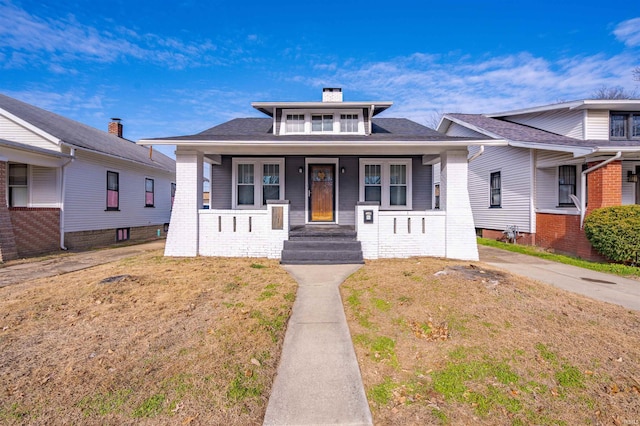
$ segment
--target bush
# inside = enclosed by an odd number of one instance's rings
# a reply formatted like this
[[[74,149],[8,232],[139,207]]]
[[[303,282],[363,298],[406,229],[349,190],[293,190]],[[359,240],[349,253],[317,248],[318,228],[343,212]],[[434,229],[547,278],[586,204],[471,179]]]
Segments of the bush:
[[[612,261],[630,264],[637,264],[640,253],[640,205],[627,205],[623,206],[607,207],[594,210],[585,220],[584,227],[587,238],[598,252]]]

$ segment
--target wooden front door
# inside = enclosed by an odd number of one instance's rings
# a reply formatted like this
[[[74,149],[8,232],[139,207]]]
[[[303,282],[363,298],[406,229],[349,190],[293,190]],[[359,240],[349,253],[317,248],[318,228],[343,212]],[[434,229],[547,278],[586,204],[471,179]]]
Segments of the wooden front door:
[[[334,215],[335,165],[331,164],[311,164],[309,167],[309,214],[311,222],[334,222]]]

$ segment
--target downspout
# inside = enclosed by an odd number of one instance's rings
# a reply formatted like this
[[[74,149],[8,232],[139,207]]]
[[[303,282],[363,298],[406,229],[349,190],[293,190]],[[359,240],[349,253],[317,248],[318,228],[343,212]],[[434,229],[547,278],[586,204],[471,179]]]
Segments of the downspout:
[[[617,151],[616,155],[586,170],[581,173],[581,187],[580,210],[580,229],[584,228],[583,227],[586,210],[586,190],[587,174],[588,174],[622,157],[622,151]]]
[[[66,185],[65,168],[72,162],[75,160],[75,148],[72,147],[70,150],[70,154],[72,158],[62,165],[61,169],[62,173],[61,180],[62,180],[61,189],[61,197],[60,220],[60,224],[59,228],[60,236],[60,248],[65,251],[69,249],[65,246],[64,233],[65,225],[64,216],[65,205]]]
[[[467,158],[469,163],[471,162],[480,156],[484,153],[485,147],[484,145],[481,145],[479,151]]]

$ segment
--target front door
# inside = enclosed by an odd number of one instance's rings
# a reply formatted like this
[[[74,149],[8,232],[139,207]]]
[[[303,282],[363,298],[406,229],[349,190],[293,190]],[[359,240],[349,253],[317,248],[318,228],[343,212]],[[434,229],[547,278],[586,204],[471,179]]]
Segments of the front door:
[[[334,222],[334,215],[335,169],[335,165],[331,164],[309,164],[309,220],[312,222]]]

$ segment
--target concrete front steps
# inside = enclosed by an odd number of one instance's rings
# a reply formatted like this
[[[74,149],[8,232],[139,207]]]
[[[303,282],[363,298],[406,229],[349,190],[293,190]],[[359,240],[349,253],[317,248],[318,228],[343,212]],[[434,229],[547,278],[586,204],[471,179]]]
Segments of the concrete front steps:
[[[289,240],[284,242],[280,264],[301,265],[360,264],[364,263],[361,244],[356,238],[356,232],[350,227],[340,227],[336,225],[316,225],[295,228],[290,231]]]

